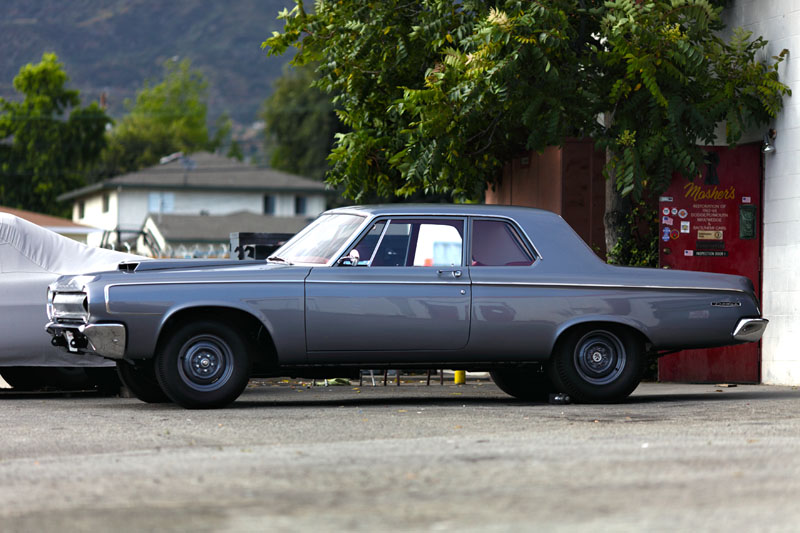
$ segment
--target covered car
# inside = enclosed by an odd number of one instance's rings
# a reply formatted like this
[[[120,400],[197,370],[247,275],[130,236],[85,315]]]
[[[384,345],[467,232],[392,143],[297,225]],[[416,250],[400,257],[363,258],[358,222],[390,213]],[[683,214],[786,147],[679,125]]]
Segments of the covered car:
[[[0,213],[0,306],[2,310],[0,324],[0,374],[10,384],[19,388],[32,388],[42,385],[74,385],[86,380],[85,368],[114,367],[105,359],[89,354],[78,357],[66,353],[52,345],[49,337],[41,332],[41,322],[46,316],[46,293],[48,285],[61,275],[114,268],[121,261],[143,258],[132,254],[90,247],[41,227],[9,213]]]

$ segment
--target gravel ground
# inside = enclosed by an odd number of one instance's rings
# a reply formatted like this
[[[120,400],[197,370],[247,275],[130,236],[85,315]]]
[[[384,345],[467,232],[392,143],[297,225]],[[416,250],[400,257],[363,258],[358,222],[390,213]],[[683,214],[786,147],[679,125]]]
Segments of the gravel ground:
[[[471,379],[466,385],[425,386],[420,380],[386,386],[307,387],[304,383],[276,380],[254,381],[234,406],[218,411],[187,411],[172,405],[150,405],[131,399],[81,394],[18,394],[0,391],[0,531],[340,531],[344,530],[421,531],[720,531],[727,530],[796,531],[800,518],[800,391],[789,387],[643,384],[626,403],[600,406],[515,403],[488,381]]]

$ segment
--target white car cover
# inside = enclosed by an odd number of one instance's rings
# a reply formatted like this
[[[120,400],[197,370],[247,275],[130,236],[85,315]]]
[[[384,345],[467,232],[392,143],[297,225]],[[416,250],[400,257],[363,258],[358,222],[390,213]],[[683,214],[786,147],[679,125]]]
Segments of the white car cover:
[[[62,274],[76,274],[115,269],[120,261],[145,259],[141,256],[86,246],[8,213],[0,213],[0,311],[0,366],[105,366],[114,364],[96,356],[70,354],[50,345],[50,336],[43,330],[47,321],[46,308],[46,293],[48,285]]]

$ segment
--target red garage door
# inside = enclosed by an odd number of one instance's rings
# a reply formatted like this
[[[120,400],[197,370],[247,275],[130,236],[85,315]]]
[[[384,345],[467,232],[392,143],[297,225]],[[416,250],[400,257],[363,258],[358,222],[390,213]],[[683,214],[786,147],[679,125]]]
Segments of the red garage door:
[[[746,276],[755,284],[757,296],[761,297],[762,203],[762,156],[759,144],[748,144],[732,149],[724,147],[707,147],[707,166],[703,174],[691,182],[682,176],[675,176],[669,190],[659,198],[660,232],[659,236],[660,264],[665,268],[734,274]],[[760,382],[760,342],[720,348],[684,351],[666,356],[659,361],[659,379],[663,381],[698,382]]]

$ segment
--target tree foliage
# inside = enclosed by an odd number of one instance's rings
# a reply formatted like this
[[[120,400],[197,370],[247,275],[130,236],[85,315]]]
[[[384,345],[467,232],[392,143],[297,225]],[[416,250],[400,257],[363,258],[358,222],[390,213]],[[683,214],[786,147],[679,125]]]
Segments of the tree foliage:
[[[85,171],[96,160],[105,144],[104,131],[110,119],[95,102],[82,108],[78,91],[67,88],[68,76],[55,54],[45,53],[39,63],[24,65],[13,81],[14,89],[23,96],[21,101],[10,101],[0,98],[0,205],[63,216],[68,214],[69,208],[62,207],[55,201],[58,195],[85,184]]]
[[[157,82],[147,81],[137,94],[134,102],[126,101],[127,114],[116,123],[108,135],[108,145],[102,156],[102,161],[96,172],[98,178],[107,177],[153,165],[163,156],[180,151],[187,153],[205,150],[215,151],[224,141],[230,132],[230,121],[225,115],[217,120],[215,136],[210,137],[207,122],[207,83],[201,71],[192,68],[189,59],[178,61],[172,59],[165,62],[163,79]]]
[[[319,180],[323,179],[329,167],[327,159],[333,145],[336,133],[343,132],[344,128],[336,116],[330,95],[313,86],[317,78],[315,65],[311,64],[298,68],[285,70],[284,74],[274,83],[274,91],[264,103],[260,116],[265,122],[265,151],[272,167]]]
[[[507,0],[492,2],[442,0],[367,2],[356,0],[318,1],[310,14],[299,0],[295,9],[279,14],[286,26],[262,44],[272,54],[283,54],[291,45],[297,48],[293,61],[297,66],[316,60],[321,77],[316,86],[335,95],[339,116],[352,131],[339,135],[331,156],[330,183],[343,186],[347,196],[357,200],[373,189],[406,196],[415,192],[450,193],[456,200],[478,200],[487,183],[498,177],[504,163],[521,150],[558,145],[568,136],[590,136],[609,154],[606,172],[615,185],[614,194],[640,199],[645,191],[655,194],[667,186],[675,171],[691,178],[699,173],[704,157],[698,144],[714,143],[718,123],[725,123],[728,144],[736,144],[747,127],[765,123],[779,111],[789,88],[778,81],[777,68],[784,54],[760,63],[766,41],[737,29],[729,43],[720,39],[722,0],[541,0],[534,2]],[[614,223],[624,224],[624,212]]]
[[[632,193],[639,199],[645,187],[657,193],[666,188],[675,171],[691,178],[699,174],[704,164],[704,154],[699,145],[715,143],[718,123],[725,123],[727,144],[735,145],[749,126],[765,123],[781,109],[783,95],[790,92],[777,78],[777,66],[783,56],[775,57],[770,66],[755,59],[767,43],[761,37],[751,40],[751,33],[737,29],[727,44],[716,33],[723,28],[719,15],[721,10],[702,0],[679,0],[638,3],[633,0],[618,0],[607,3],[601,19],[602,44],[592,44],[592,50],[599,74],[593,78],[597,93],[607,96],[594,108],[613,117],[609,128],[595,128],[591,133],[601,147],[609,149],[612,156],[609,160],[607,170],[617,177],[617,186],[623,196]]]

